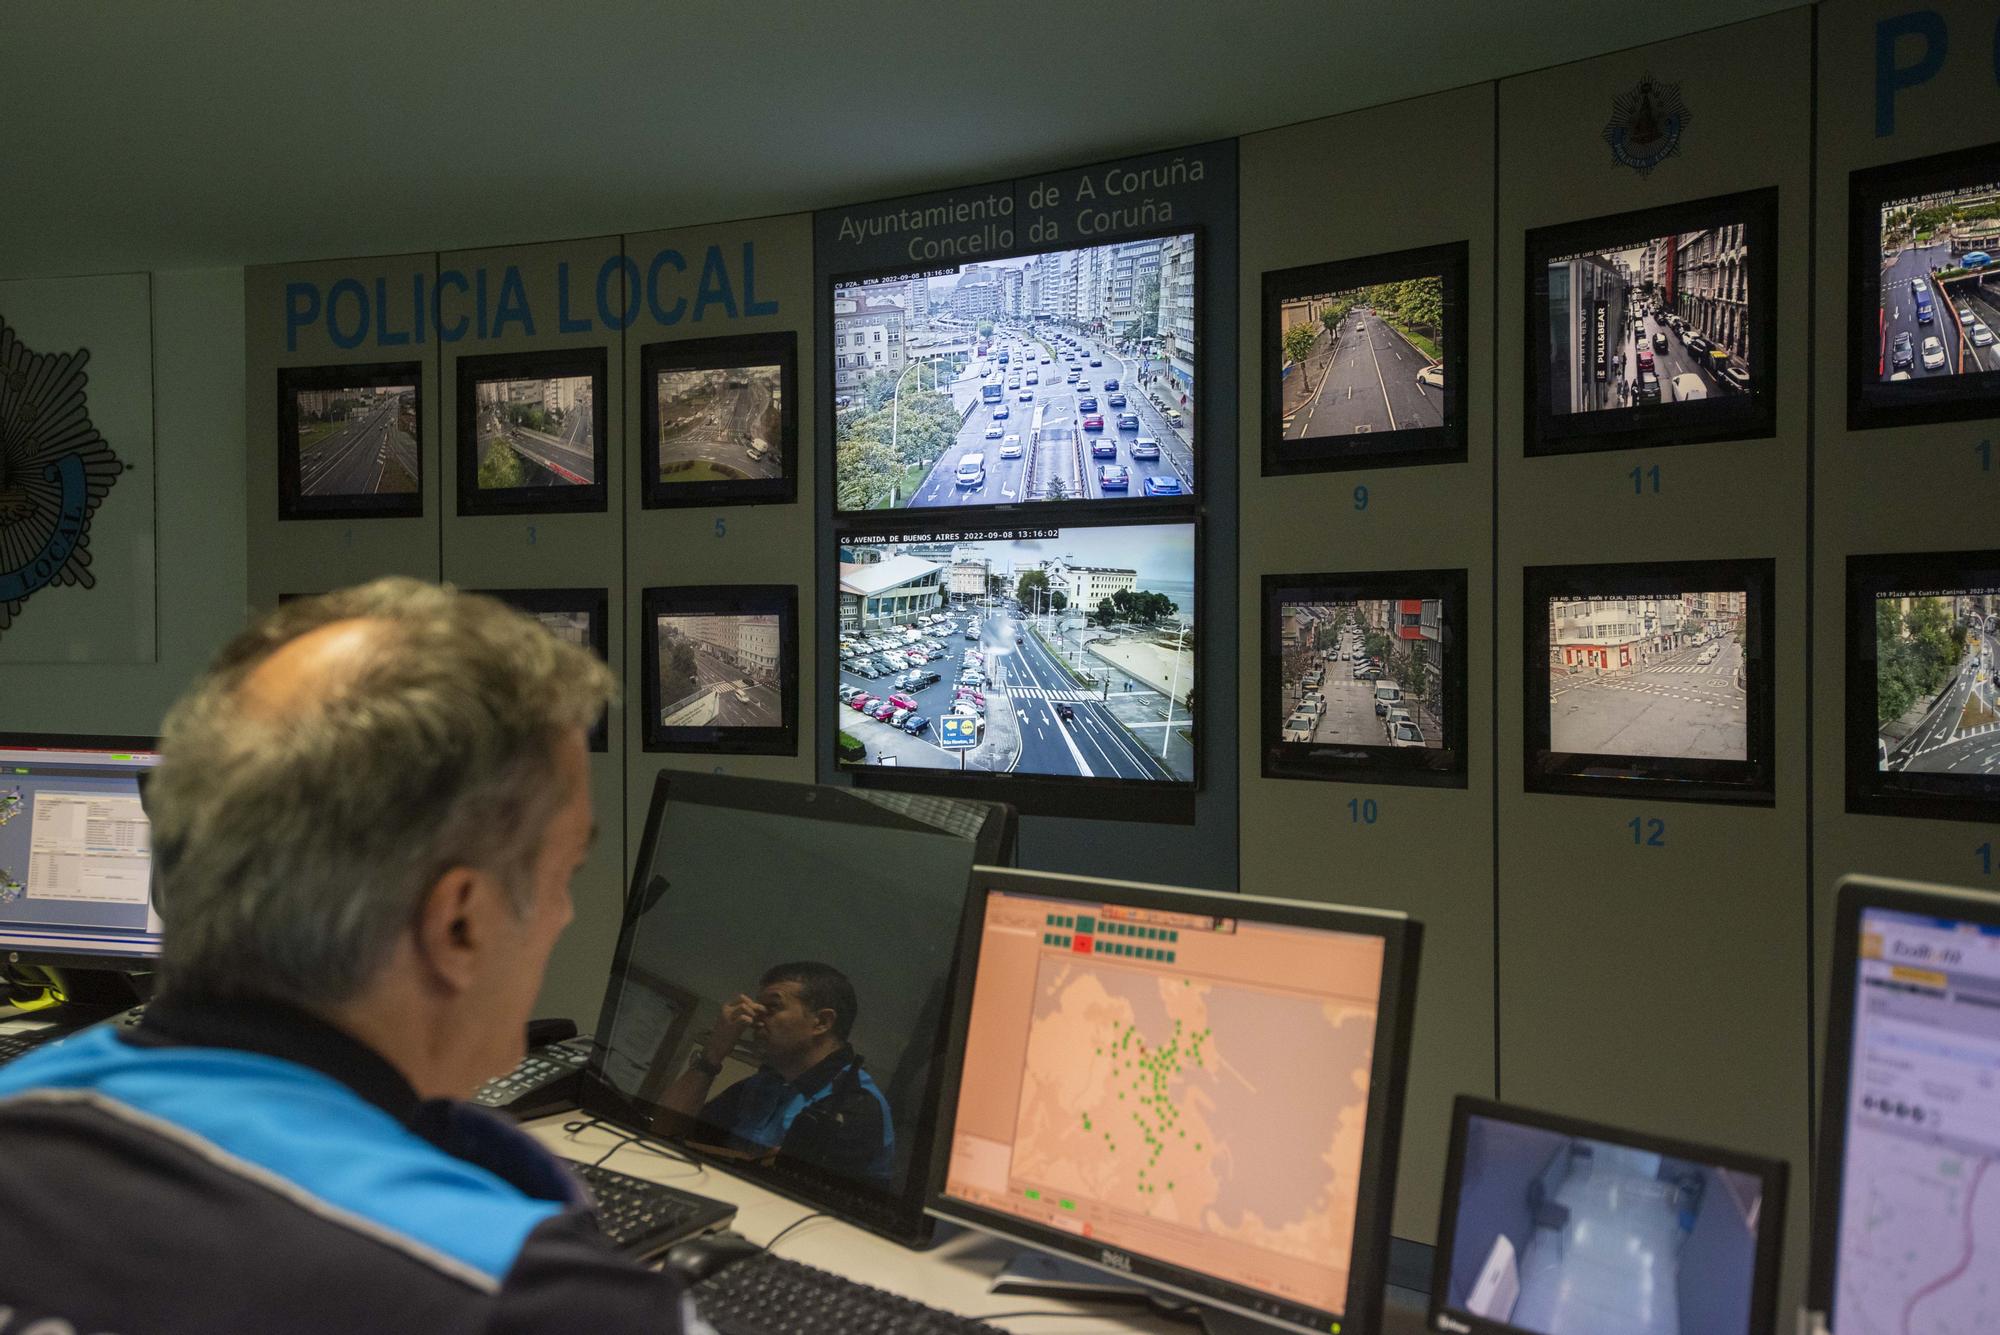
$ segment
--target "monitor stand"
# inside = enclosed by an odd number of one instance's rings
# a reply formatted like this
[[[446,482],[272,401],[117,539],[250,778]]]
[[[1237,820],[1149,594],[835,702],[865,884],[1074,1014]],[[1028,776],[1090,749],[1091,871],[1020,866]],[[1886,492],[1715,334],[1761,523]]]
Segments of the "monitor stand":
[[[1256,1319],[1178,1298],[1136,1280],[1125,1279],[1097,1267],[1026,1248],[1017,1254],[991,1283],[988,1292],[1081,1302],[1104,1302],[1149,1308],[1153,1313],[1199,1326],[1207,1335],[1268,1335],[1284,1329]]]

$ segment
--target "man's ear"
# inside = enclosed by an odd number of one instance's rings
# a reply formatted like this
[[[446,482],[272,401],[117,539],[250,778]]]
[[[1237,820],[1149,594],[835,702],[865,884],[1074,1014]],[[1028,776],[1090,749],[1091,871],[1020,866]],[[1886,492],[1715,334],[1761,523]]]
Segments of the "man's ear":
[[[833,1033],[838,1017],[837,1011],[831,1008],[822,1008],[814,1013],[816,1024],[816,1032]]]
[[[416,951],[428,976],[445,991],[458,992],[469,990],[475,977],[478,953],[490,944],[488,918],[498,886],[489,875],[471,867],[458,866],[447,869],[430,887],[420,902],[413,933]]]

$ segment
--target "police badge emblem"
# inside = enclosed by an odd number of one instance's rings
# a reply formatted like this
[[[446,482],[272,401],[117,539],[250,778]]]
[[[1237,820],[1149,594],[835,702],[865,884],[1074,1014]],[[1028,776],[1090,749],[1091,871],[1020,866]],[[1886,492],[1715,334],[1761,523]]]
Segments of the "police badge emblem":
[[[1601,134],[1611,149],[1613,161],[1647,176],[1655,167],[1679,151],[1682,136],[1692,117],[1681,97],[1679,84],[1663,84],[1647,74],[1633,90],[1614,99],[1612,116]]]
[[[0,634],[8,630],[30,596],[50,584],[95,587],[90,567],[89,529],[96,510],[126,467],[90,422],[86,398],[88,349],[67,353],[38,353],[25,346],[4,319],[0,317]]]

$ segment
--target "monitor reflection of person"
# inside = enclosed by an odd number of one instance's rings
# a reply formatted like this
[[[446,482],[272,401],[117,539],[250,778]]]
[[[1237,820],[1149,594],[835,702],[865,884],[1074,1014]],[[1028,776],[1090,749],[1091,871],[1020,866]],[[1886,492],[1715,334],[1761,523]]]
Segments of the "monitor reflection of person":
[[[848,1040],[859,1008],[855,988],[842,971],[823,963],[804,961],[774,966],[759,979],[757,995],[739,994],[725,1006],[717,1026],[661,1098],[662,1109],[676,1120],[693,1119],[689,1139],[749,1158],[764,1158],[774,1152],[877,1187],[890,1188],[894,1161],[894,1122],[886,1099]],[[764,1059],[757,1071],[711,1097],[712,1086],[745,1030],[752,1031]]]

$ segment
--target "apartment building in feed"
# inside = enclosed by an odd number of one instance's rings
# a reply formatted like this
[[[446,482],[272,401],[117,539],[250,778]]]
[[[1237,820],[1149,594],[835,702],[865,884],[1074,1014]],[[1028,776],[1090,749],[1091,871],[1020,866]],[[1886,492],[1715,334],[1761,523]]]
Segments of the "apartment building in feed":
[[[907,284],[899,294],[886,290],[864,289],[853,295],[837,295],[834,304],[834,363],[836,391],[851,392],[859,387],[864,374],[879,371],[895,376],[905,368],[905,309],[890,297],[902,294],[907,300]]]
[[[1071,565],[1060,561],[1050,562],[1046,569],[1051,587],[1063,591],[1072,606],[1093,609],[1117,592],[1135,589],[1137,580],[1137,570]]]
[[[772,615],[699,615],[661,617],[659,625],[663,636],[684,638],[707,647],[731,665],[755,676],[775,677],[779,662],[779,619]]]
[[[1617,356],[1627,337],[1624,321],[1631,273],[1624,265],[1604,255],[1583,255],[1550,263],[1547,274],[1548,288],[1550,382],[1557,407],[1579,412],[1607,405]]]
[[[1173,386],[1185,396],[1195,393],[1195,333],[1194,329],[1195,243],[1192,234],[1168,238],[1161,244],[1158,327],[1166,360],[1166,374]]]
[[[842,632],[869,632],[886,626],[905,624],[918,615],[937,611],[945,599],[945,567],[936,562],[904,554],[868,562],[839,562],[839,622]]]
[[[988,590],[988,576],[990,572],[990,563],[982,560],[956,560],[948,568],[947,590],[953,598],[977,598],[985,596]]]
[[[1751,353],[1748,320],[1748,267],[1744,225],[1739,223],[1681,234],[1673,240],[1678,281],[1667,305],[1685,318],[1696,333],[1726,349],[1732,356],[1747,363]]]

